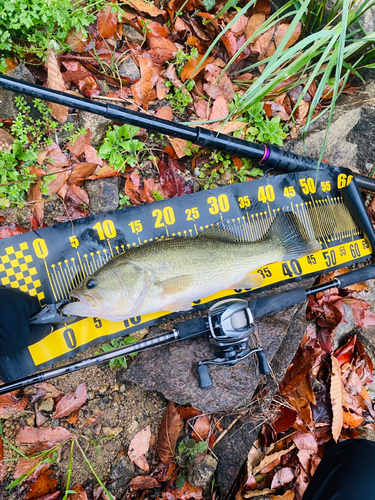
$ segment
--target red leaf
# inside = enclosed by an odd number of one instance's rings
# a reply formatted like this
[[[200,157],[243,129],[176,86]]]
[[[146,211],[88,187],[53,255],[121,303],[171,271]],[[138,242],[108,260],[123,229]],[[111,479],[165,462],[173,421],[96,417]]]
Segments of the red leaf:
[[[6,467],[6,462],[3,462],[3,444],[2,437],[0,434],[0,483],[2,483],[4,479],[6,473],[7,465]]]
[[[297,413],[295,410],[290,408],[286,406],[282,406],[280,410],[281,412],[277,418],[270,424],[273,428],[278,434],[290,428],[294,423],[296,419]]]
[[[160,459],[163,464],[167,465],[174,462],[174,451],[178,438],[183,427],[183,421],[173,402],[170,402],[166,410],[160,425],[158,442],[157,447],[157,451]]]
[[[92,134],[90,130],[91,129],[86,129],[86,131],[84,135],[79,135],[73,143],[69,142],[66,146],[67,149],[78,158],[79,157],[85,152],[85,146],[90,145],[92,138]]]
[[[88,177],[94,173],[97,169],[97,163],[79,163],[74,165],[74,167],[70,174],[68,181],[70,185],[74,184],[80,187]]]
[[[137,433],[130,442],[128,452],[129,457],[133,462],[136,458],[145,454],[149,449],[150,440],[151,436],[151,432],[150,425],[149,425]]]
[[[103,410],[101,410],[88,419],[86,421],[85,425],[90,425],[95,422],[99,417],[101,414]]]
[[[111,10],[114,4],[107,4],[104,8],[97,13],[97,17],[98,29],[99,33],[102,38],[106,38],[110,37],[115,34],[118,20],[118,16],[117,12],[111,14]]]
[[[170,198],[192,193],[193,192],[194,182],[192,178],[186,178],[183,174],[188,172],[186,168],[176,160],[171,158],[167,155],[163,154],[159,163],[160,181],[162,187]]]
[[[47,470],[41,474],[30,486],[26,498],[30,500],[36,499],[47,494],[55,492],[57,483],[56,479],[50,477],[53,471],[51,470]]]
[[[292,439],[296,446],[299,450],[312,450],[316,452],[318,451],[318,446],[314,436],[311,432],[298,432],[291,435]]]
[[[0,396],[0,415],[12,415],[24,410],[28,402],[27,398],[18,399],[13,393],[8,393]]]
[[[335,353],[335,357],[336,357],[340,365],[340,367],[344,365],[346,362],[350,363],[352,359],[354,351],[354,347],[356,342],[356,335],[352,336],[347,343],[336,351]]]
[[[278,487],[288,483],[293,480],[295,476],[294,475],[293,469],[287,467],[287,468],[280,469],[275,475],[273,478],[271,485],[271,489],[278,488]]]
[[[85,190],[78,186],[74,184],[70,184],[65,197],[70,199],[75,205],[79,205],[82,203],[89,205],[89,199],[87,194]]]
[[[0,227],[0,239],[2,239],[13,236],[25,233],[29,231],[29,230],[18,225],[14,224],[10,224],[5,226]]]
[[[214,102],[213,105],[209,118],[211,120],[223,121],[228,115],[229,112],[228,108],[228,104],[224,96],[220,95]],[[210,126],[213,127],[215,126],[215,123],[211,123]]]
[[[74,411],[82,407],[87,400],[87,396],[86,383],[81,383],[76,389],[74,393],[70,393],[63,397],[59,402],[56,407],[55,413],[53,417],[55,419],[67,416]]]
[[[266,101],[265,103],[264,101],[264,109],[268,117],[275,117],[279,116],[281,120],[286,121],[288,121],[290,117],[289,116],[284,105],[279,103],[270,101]]]
[[[176,408],[179,413],[180,413],[182,419],[184,420],[188,420],[197,416],[201,415],[202,413],[201,411],[196,409],[192,407],[183,407],[179,406]]]
[[[48,494],[38,498],[37,500],[58,500],[60,496],[60,491],[56,491],[56,492]]]
[[[90,74],[91,75],[82,79],[76,80],[73,82],[78,88],[83,95],[92,99],[93,96],[100,94],[100,88],[94,76]],[[63,64],[67,70],[74,71],[86,71],[84,67],[77,61],[68,60],[70,61],[62,61],[62,65]]]
[[[43,416],[41,412],[40,412],[37,404],[36,403],[34,409],[35,407],[36,420],[36,424],[38,428],[42,426],[48,419],[47,417]]]
[[[221,39],[224,44],[226,48],[230,58],[232,58],[237,52],[237,42],[235,37],[233,33],[229,30],[223,35]]]
[[[69,494],[68,499],[69,500],[87,500],[87,496],[84,488],[79,484],[76,484],[72,489],[77,493],[73,494]]]
[[[206,440],[210,432],[211,427],[210,424],[210,419],[208,415],[202,415],[195,422],[192,434],[192,438],[197,442],[201,441],[202,440]]]
[[[70,163],[68,159],[64,154],[56,143],[51,143],[53,144],[46,147],[47,156],[45,161],[50,166],[47,169],[48,172],[55,172],[62,169],[61,167],[69,166]]]
[[[171,489],[170,492],[174,497],[181,500],[185,500],[194,499],[199,500],[203,498],[202,495],[202,488],[195,487],[186,481],[185,482],[183,486],[180,490],[176,488]]]
[[[141,28],[145,27],[145,23],[147,22],[147,36],[148,38],[157,37],[168,37],[169,33],[169,30],[164,26],[154,21],[150,20],[145,20],[141,18],[138,18],[138,23]]]
[[[126,181],[125,186],[125,193],[129,198],[131,202],[135,205],[141,205],[142,201],[141,196],[141,194],[139,190],[140,183],[140,179],[138,173],[134,170],[129,176]]]
[[[144,490],[152,488],[159,487],[160,486],[158,482],[154,477],[148,476],[140,476],[133,478],[128,485],[129,486],[134,490]]]
[[[103,164],[103,159],[98,156],[97,151],[94,147],[88,144],[84,144],[84,150],[86,161],[89,163],[94,163],[97,165],[102,166]]]
[[[39,429],[32,427],[24,427],[19,430],[17,436],[17,440],[21,443],[26,444],[47,443],[52,446],[67,440],[73,438],[72,433],[68,430],[62,427],[49,428]]]
[[[63,394],[58,390],[51,384],[47,382],[41,382],[30,387],[24,390],[24,394],[29,398],[31,395],[30,404],[35,404],[38,400],[51,398],[56,399]]]

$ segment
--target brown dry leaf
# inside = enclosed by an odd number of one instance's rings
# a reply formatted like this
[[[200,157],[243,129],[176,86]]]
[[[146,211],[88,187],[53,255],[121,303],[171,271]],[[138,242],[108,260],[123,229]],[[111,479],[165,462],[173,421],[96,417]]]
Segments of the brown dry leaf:
[[[288,24],[278,24],[277,29],[273,27],[268,30],[259,37],[253,46],[253,50],[260,53],[259,60],[261,60],[272,56],[281,42],[285,35],[290,25]],[[285,45],[284,50],[285,50],[295,43],[298,39],[301,33],[301,23],[298,24],[294,31]]]
[[[90,425],[95,422],[99,417],[101,414],[103,410],[100,410],[91,417],[90,418],[86,420],[85,425]]]
[[[57,398],[63,394],[58,390],[51,384],[47,382],[41,382],[25,389],[24,393],[27,397],[31,397],[30,402],[31,404],[35,404],[39,399]]]
[[[24,427],[20,429],[16,437],[19,442],[25,444],[47,443],[53,445],[60,443],[69,439],[73,438],[72,433],[68,430],[59,426],[54,428],[50,427],[42,429],[38,429],[33,427]]]
[[[159,77],[156,85],[157,99],[161,100],[164,99],[169,91],[169,87],[165,85],[166,79],[160,76]]]
[[[222,71],[220,67],[215,64],[209,64],[206,66],[205,79],[210,85],[209,89],[213,88],[219,90],[229,104],[233,100],[235,95],[235,91],[232,82],[226,73],[219,79]],[[205,84],[203,89],[207,90],[207,85]]]
[[[65,195],[65,199],[69,199],[76,205],[84,204],[89,206],[90,203],[89,200],[87,192],[83,189],[75,184],[71,184],[68,188]],[[60,191],[59,194],[61,195]]]
[[[133,205],[142,205],[141,194],[139,190],[140,184],[140,179],[138,173],[134,170],[129,176],[126,181],[125,186],[125,193],[129,198]]]
[[[82,407],[87,400],[87,396],[86,383],[84,382],[77,387],[74,393],[69,393],[62,398],[57,405],[53,418],[55,419],[67,416],[74,411]]]
[[[287,394],[299,386],[299,385],[302,380],[310,370],[319,356],[321,356],[323,350],[319,347],[309,347],[299,348],[295,357],[292,363],[288,369],[280,385],[280,387],[282,394]]]
[[[99,157],[96,149],[92,146],[88,144],[84,144],[84,152],[86,160],[89,163],[94,163],[97,165],[102,166],[103,164],[103,159]]]
[[[202,495],[202,488],[192,486],[188,481],[186,481],[181,489],[173,488],[169,492],[176,498],[180,500],[186,500],[193,499],[200,500],[203,498]]]
[[[85,134],[81,135],[78,136],[74,142],[69,142],[66,146],[66,147],[70,152],[70,153],[74,155],[78,158],[85,152],[85,147],[86,145],[90,145],[92,138],[92,134],[90,130],[91,129],[86,129],[86,130]]]
[[[286,110],[285,106],[282,104],[275,102],[271,101],[268,101],[264,102],[264,109],[266,113],[267,117],[275,117],[279,116],[281,120],[286,121],[288,121],[290,117]]]
[[[71,172],[68,180],[69,184],[74,184],[80,187],[84,183],[87,178],[97,170],[97,163],[87,163],[83,163],[75,164],[73,169]]]
[[[229,30],[223,35],[222,36],[221,40],[227,50],[228,53],[230,58],[234,57],[237,52],[237,41],[233,33]]]
[[[231,27],[232,32],[236,37],[242,35],[247,27],[248,23],[248,19],[245,15],[241,15],[235,22]]]
[[[224,96],[220,96],[214,101],[213,106],[210,115],[209,119],[212,120],[219,121],[223,120],[227,117],[229,112],[228,105],[228,104]]]
[[[253,475],[257,474],[259,472],[266,467],[276,460],[280,458],[287,453],[288,453],[295,448],[295,444],[294,443],[291,447],[274,453],[273,454],[264,456],[264,457],[259,464],[259,465],[255,466],[253,470]]]
[[[165,106],[158,108],[156,113],[155,116],[166,120],[171,121],[173,120],[173,116],[172,109],[170,106]]]
[[[177,47],[172,41],[167,38],[152,37],[154,38],[148,38],[148,42],[150,49],[149,54],[151,50],[152,51],[164,51],[166,52],[162,52],[166,55],[168,52],[170,55],[169,59],[172,59],[177,53]]]
[[[163,74],[167,79],[169,79],[173,86],[177,88],[178,89],[182,89],[183,85],[182,81],[178,78],[174,64],[170,64],[167,69]],[[188,93],[188,92],[184,86],[184,88],[183,92]]]
[[[51,195],[59,192],[60,190],[67,182],[71,172],[71,170],[70,169],[65,172],[60,173],[57,177],[57,178],[50,182],[48,186],[49,192]]]
[[[56,491],[56,492],[45,495],[41,496],[43,497],[38,497],[37,500],[58,500],[60,497],[60,491]]]
[[[158,482],[154,477],[148,476],[138,476],[134,478],[133,478],[128,485],[129,486],[134,490],[144,490],[158,487],[160,486]]]
[[[57,60],[55,51],[50,48],[47,54],[46,66],[48,75],[47,80],[47,87],[56,90],[66,92],[66,86],[61,74],[60,65]],[[66,122],[68,116],[68,112],[69,108],[65,106],[59,104],[47,102],[48,106],[51,110],[52,116],[58,121],[62,124]]]
[[[130,2],[126,0],[122,0],[122,1],[126,1],[126,4],[135,9],[139,11],[147,14],[151,16],[152,17],[156,17],[160,15],[163,16],[165,15],[165,11],[159,9],[151,3],[148,3],[144,1],[140,0],[131,0]]]
[[[32,202],[31,207],[32,212],[37,222],[37,228],[43,228],[44,210],[44,205],[42,197],[41,188],[41,178],[35,182],[31,184],[28,193],[28,202]],[[35,173],[31,170],[37,167],[29,167],[31,173]]]
[[[294,475],[293,469],[289,467],[284,467],[286,468],[281,469],[277,472],[273,478],[271,485],[271,489],[273,489],[288,483],[293,480],[295,476]]]
[[[70,165],[69,159],[64,154],[56,143],[52,143],[52,144],[46,147],[47,156],[46,158],[47,168],[47,172],[55,172],[61,170],[62,167],[65,167]]]
[[[197,74],[196,69],[200,63],[204,55],[200,54],[199,54],[197,59],[192,58],[188,60],[183,69],[180,78],[184,83],[187,79],[191,79],[198,75]],[[212,62],[213,58],[212,56],[209,56],[200,67],[198,72],[199,72]]]
[[[68,496],[68,500],[87,500],[87,496],[84,488],[79,484],[78,484],[73,487],[74,488],[69,488],[76,492],[75,494],[69,494]]]
[[[314,436],[311,432],[304,432],[300,431],[295,433],[294,432],[291,437],[296,446],[299,450],[311,450],[315,452],[319,451],[318,450],[318,445]]]
[[[2,128],[0,128],[0,152],[9,152],[11,151],[13,147],[14,139],[11,135]]]
[[[357,427],[362,423],[363,419],[363,417],[359,415],[343,410],[343,421],[344,427],[356,428]]]
[[[208,102],[202,99],[198,99],[200,100],[195,100],[194,105],[197,116],[203,120],[208,120],[210,109],[210,105],[209,107]]]
[[[37,499],[47,494],[55,492],[57,483],[56,479],[50,477],[53,471],[51,470],[47,470],[40,475],[29,487],[27,494],[26,499],[29,500]]]
[[[219,132],[223,134],[228,134],[240,129],[247,125],[247,123],[242,122],[228,121],[224,126],[220,125],[217,126],[211,129],[216,132]]]
[[[174,462],[174,452],[178,437],[183,428],[183,421],[173,402],[170,402],[168,405],[162,420],[159,431],[159,437],[157,447],[157,452],[162,463],[167,465]]]
[[[28,400],[26,397],[19,399],[12,393],[8,393],[0,396],[0,415],[10,415],[18,413],[24,410],[28,402]]]
[[[80,31],[77,32],[76,28],[71,28],[69,31],[65,40],[65,43],[69,45],[72,50],[78,53],[80,53],[84,52],[85,48],[84,38],[82,32]]]
[[[275,491],[274,489],[264,488],[266,489],[251,491],[246,491],[243,495],[244,498],[255,498],[261,496],[267,495],[271,493],[274,493]]]
[[[73,412],[70,417],[65,420],[70,424],[75,425],[80,425],[79,418],[80,409],[78,409]]]
[[[295,499],[295,495],[294,491],[290,490],[288,490],[282,495],[269,495],[269,498],[272,500],[293,500]]]
[[[158,79],[159,75],[159,71],[154,71],[158,69],[154,64],[149,54],[145,53],[138,56],[138,61],[140,69],[141,75],[141,83],[142,101],[142,105],[145,110],[147,110],[149,101],[151,100],[151,91]]]
[[[128,452],[129,457],[133,462],[136,458],[145,454],[149,449],[150,440],[151,436],[151,429],[149,424],[148,426],[137,433],[130,442]]]
[[[0,434],[0,483],[2,483],[5,477],[7,467],[6,462],[3,462],[3,444],[2,437]]]
[[[332,370],[331,377],[330,393],[332,409],[333,416],[332,423],[332,436],[336,443],[340,435],[343,424],[342,392],[343,386],[341,378],[341,372],[338,360],[333,356],[331,355]]]
[[[310,103],[302,99],[302,100],[298,106],[298,117],[301,122],[305,117],[306,117],[310,107]]]
[[[149,473],[150,469],[149,465],[144,455],[142,455],[134,459],[134,463],[142,470]]]
[[[196,421],[193,428],[192,434],[192,438],[197,442],[206,440],[210,433],[211,428],[210,417],[207,415],[201,415]]]
[[[175,138],[168,137],[171,144],[178,158],[182,158],[182,157],[186,156],[186,149],[188,145],[186,141],[183,139]]]
[[[249,18],[245,33],[246,37],[246,39],[248,39],[262,26],[265,21],[266,16],[263,12],[259,12],[254,14]],[[253,43],[258,39],[258,35],[255,39],[254,37]]]
[[[41,474],[51,466],[47,463],[41,463],[42,457],[39,458],[31,459],[27,459],[21,458],[17,463],[13,476],[14,479],[18,479],[20,477],[24,475],[29,474],[29,472],[33,470],[33,471],[29,477],[29,480],[34,480]]]
[[[40,412],[37,404],[35,404],[34,409],[35,407],[36,421],[36,426],[39,428],[49,419],[46,417]]]
[[[117,12],[113,13],[111,11],[113,4],[107,4],[104,8],[98,11],[97,16],[97,23],[99,34],[102,38],[106,38],[110,37],[115,34],[117,28],[118,16]]]

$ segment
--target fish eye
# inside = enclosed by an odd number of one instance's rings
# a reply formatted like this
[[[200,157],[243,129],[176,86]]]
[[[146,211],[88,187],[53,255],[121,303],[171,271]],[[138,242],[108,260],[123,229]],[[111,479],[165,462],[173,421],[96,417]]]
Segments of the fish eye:
[[[86,288],[88,289],[92,289],[96,287],[97,283],[96,279],[89,279],[86,283]]]

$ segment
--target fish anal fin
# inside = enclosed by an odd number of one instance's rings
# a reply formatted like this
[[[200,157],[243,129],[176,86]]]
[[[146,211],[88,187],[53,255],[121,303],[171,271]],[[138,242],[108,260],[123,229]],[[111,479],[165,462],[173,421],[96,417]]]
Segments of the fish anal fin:
[[[168,304],[162,309],[163,311],[174,312],[186,311],[191,310],[193,306],[189,300],[183,298],[183,299],[176,300],[176,301],[170,304]]]
[[[186,290],[192,286],[194,279],[193,275],[183,275],[175,277],[162,281],[158,282],[157,285],[161,286],[163,290],[163,295],[171,295],[182,292]]]
[[[258,288],[263,285],[264,279],[260,274],[247,273],[245,276],[241,281],[232,286],[231,287],[231,288],[236,289],[249,289]]]

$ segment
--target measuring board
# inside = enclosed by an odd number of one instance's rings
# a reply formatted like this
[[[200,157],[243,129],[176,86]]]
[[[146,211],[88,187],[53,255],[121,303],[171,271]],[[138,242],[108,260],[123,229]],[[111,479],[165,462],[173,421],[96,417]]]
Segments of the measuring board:
[[[369,242],[355,225],[340,196],[340,190],[353,180],[349,169],[320,168],[318,179],[315,171],[281,175],[206,191],[141,206],[127,208],[29,232],[0,241],[0,283],[7,287],[17,288],[39,298],[42,305],[68,298],[71,290],[81,281],[112,259],[124,253],[127,249],[166,238],[187,238],[197,236],[203,230],[217,223],[241,235],[244,241],[257,241],[265,235],[280,210],[291,211],[297,215],[311,238],[317,237],[323,249],[311,255],[285,262],[274,263],[254,271],[264,277],[263,289],[339,268],[370,256],[372,251]],[[83,350],[96,343],[130,333],[177,314],[161,312],[118,322],[112,322],[97,318],[85,318],[56,329],[44,339],[9,357],[0,357],[0,374],[4,382],[23,377]],[[225,290],[213,296],[203,298],[192,304],[192,308],[206,308],[212,301],[234,294],[250,294],[249,290]]]

